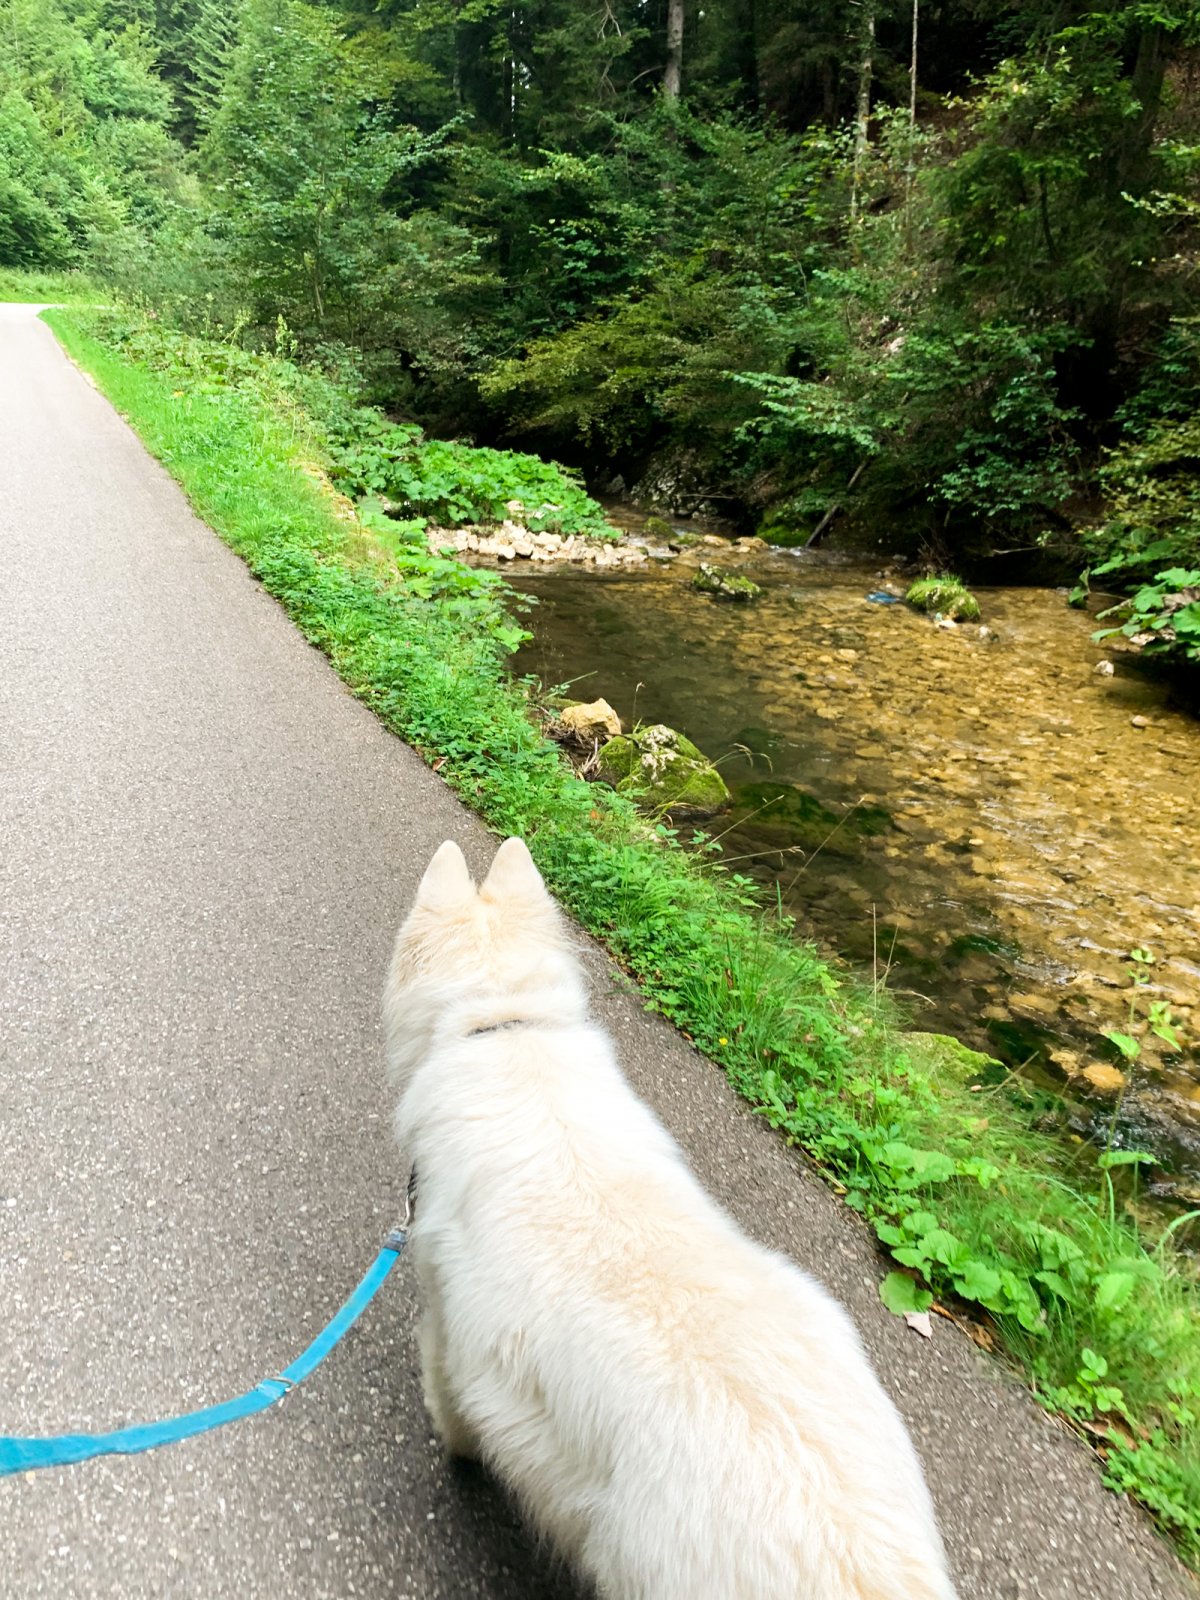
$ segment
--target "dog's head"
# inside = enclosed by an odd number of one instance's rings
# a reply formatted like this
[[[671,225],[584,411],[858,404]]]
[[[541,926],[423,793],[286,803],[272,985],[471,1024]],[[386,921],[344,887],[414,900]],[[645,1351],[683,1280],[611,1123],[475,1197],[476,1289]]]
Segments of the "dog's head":
[[[425,872],[410,911],[397,936],[383,1007],[393,1068],[402,1077],[425,1050],[440,1027],[457,1023],[480,1028],[511,1019],[573,1021],[582,1017],[585,1001],[581,973],[559,914],[523,841],[513,837],[501,844],[483,884],[477,888],[458,845],[449,840],[439,847]]]

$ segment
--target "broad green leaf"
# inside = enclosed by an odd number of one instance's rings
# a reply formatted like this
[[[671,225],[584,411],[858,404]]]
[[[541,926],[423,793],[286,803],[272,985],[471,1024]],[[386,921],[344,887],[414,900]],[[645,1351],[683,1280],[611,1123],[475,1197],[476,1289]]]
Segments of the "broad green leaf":
[[[900,1317],[908,1313],[918,1313],[927,1310],[933,1301],[933,1294],[906,1274],[894,1271],[887,1274],[880,1285],[878,1294],[888,1310]]]
[[[1096,1284],[1095,1303],[1098,1310],[1105,1311],[1119,1310],[1129,1299],[1137,1280],[1134,1274],[1126,1271],[1111,1271],[1098,1278]]]

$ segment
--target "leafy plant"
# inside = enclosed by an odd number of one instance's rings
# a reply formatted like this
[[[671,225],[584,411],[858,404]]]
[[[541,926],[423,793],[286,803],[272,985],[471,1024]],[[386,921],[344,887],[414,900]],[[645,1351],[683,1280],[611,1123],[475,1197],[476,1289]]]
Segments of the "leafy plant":
[[[386,496],[405,517],[421,517],[447,527],[479,522],[500,522],[512,515],[532,530],[613,538],[617,535],[598,505],[567,470],[533,455],[426,438],[418,426],[388,423],[378,412],[360,408],[352,412],[329,447],[334,477],[353,495]],[[520,501],[520,512],[510,513],[509,502]]]
[[[1171,656],[1190,661],[1200,661],[1200,569],[1170,568],[1157,574],[1153,582],[1142,585],[1130,598],[1099,614],[1101,619],[1115,615],[1125,616],[1121,626],[1097,631],[1093,637],[1099,640],[1121,633],[1147,654]]]

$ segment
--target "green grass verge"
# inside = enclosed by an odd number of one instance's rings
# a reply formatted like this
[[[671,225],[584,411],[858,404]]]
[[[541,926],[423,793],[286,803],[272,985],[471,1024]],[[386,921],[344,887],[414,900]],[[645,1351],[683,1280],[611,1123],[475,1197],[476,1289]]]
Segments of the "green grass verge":
[[[10,268],[0,268],[0,302],[51,303],[58,305],[86,304],[108,297],[93,280],[82,273],[70,272],[48,273],[29,272]]]
[[[1108,1482],[1141,1498],[1190,1561],[1200,1564],[1200,1358],[1194,1269],[1177,1248],[1184,1226],[1149,1247],[1119,1201],[1111,1179],[1125,1152],[1072,1151],[1036,1130],[1019,1086],[983,1084],[983,1061],[952,1041],[900,1033],[881,998],[831,970],[714,855],[683,850],[674,831],[648,822],[618,796],[579,780],[537,728],[526,689],[509,681],[504,660],[519,634],[502,584],[427,553],[421,536],[354,521],[312,474],[329,456],[321,420],[301,404],[289,366],[111,317],[57,311],[46,316],[57,335],[180,482],[199,513],[239,554],[360,698],[427,757],[495,831],[524,835],[555,893],[636,977],[651,1005],[684,1029],[777,1128],[809,1153],[899,1263],[881,1290],[893,1309],[920,1309],[935,1291],[979,1306],[1042,1399],[1084,1425],[1101,1447]]]

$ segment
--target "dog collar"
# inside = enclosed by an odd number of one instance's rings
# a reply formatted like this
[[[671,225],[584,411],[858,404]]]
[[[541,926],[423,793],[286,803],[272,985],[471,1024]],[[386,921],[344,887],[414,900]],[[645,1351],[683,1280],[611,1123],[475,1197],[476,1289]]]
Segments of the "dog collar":
[[[503,1030],[528,1026],[541,1025],[541,1019],[513,1018],[470,1030],[466,1036],[468,1038],[481,1036]]]

